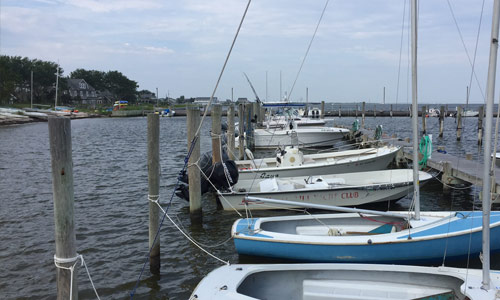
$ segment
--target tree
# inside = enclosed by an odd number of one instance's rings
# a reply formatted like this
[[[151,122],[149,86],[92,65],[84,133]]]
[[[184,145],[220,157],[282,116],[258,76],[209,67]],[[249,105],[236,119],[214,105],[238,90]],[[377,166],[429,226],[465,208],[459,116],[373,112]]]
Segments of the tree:
[[[135,81],[129,79],[120,72],[116,71],[107,71],[105,78],[105,83],[108,89],[113,93],[117,95],[119,99],[135,102],[136,98],[138,85]]]

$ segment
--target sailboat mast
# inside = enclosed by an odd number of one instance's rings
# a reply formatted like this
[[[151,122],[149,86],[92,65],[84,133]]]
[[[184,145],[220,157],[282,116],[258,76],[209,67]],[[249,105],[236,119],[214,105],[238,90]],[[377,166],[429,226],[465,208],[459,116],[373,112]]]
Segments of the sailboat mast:
[[[54,110],[56,110],[57,102],[58,90],[58,86],[59,70],[59,66],[57,66],[56,79],[56,83],[55,98],[55,103]]]
[[[418,147],[418,112],[417,89],[417,0],[412,0],[411,7],[411,24],[412,30],[411,37],[412,49],[411,47],[412,65],[412,115],[413,147],[413,177],[414,197],[413,197],[415,205],[415,219],[420,220],[420,203],[419,192]]]
[[[488,71],[485,122],[485,139],[483,157],[484,168],[483,169],[483,184],[482,195],[483,217],[482,246],[483,264],[482,273],[483,271],[482,288],[486,290],[490,290],[490,229],[491,193],[491,183],[490,179],[492,175],[489,166],[491,162],[491,142],[492,126],[493,110],[495,86],[497,59],[499,31],[499,27],[500,5],[499,0],[495,0],[493,8],[492,27],[490,45],[490,51]]]

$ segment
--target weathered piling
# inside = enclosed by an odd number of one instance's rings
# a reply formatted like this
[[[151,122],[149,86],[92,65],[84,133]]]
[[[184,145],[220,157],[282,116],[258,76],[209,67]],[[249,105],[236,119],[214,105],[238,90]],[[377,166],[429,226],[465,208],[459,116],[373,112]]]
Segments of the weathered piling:
[[[481,145],[482,143],[483,124],[484,112],[484,106],[480,106],[479,108],[478,121],[478,145]]]
[[[230,160],[235,160],[235,152],[234,154],[235,148],[235,121],[234,116],[235,118],[235,111],[234,113],[235,108],[233,104],[232,104],[228,106],[227,111],[227,119],[228,125],[227,136],[228,156]]]
[[[443,107],[442,105],[441,108],[439,116],[439,137],[443,137],[444,127],[444,119],[446,114],[444,105]]]
[[[376,104],[374,104],[374,108],[373,113],[374,118],[376,118]]]
[[[459,141],[461,140],[462,128],[462,107],[459,106],[457,109],[457,115],[456,119],[457,125],[457,141]]]
[[[212,128],[211,132],[212,148],[212,163],[215,164],[218,162],[221,162],[221,124],[222,112],[222,108],[221,104],[213,104],[211,112]]]
[[[362,105],[362,119],[361,128],[365,128],[365,104],[366,104],[363,100]]]
[[[358,104],[356,104],[355,116],[357,119],[358,115]]]
[[[422,118],[422,134],[426,134],[426,125],[427,121],[426,116],[427,108],[426,106],[422,106],[422,110],[421,114]]]
[[[393,106],[391,103],[390,108],[390,116],[392,119],[393,115]]]
[[[258,102],[254,102],[253,105],[252,110],[254,114],[253,118],[255,119],[255,123],[259,125],[259,126],[262,125],[263,122],[261,114],[260,105]]]
[[[200,110],[196,107],[188,107],[187,112],[187,138],[188,152],[193,147],[188,163],[188,176],[190,212],[190,218],[193,223],[201,223],[202,217],[201,196],[200,173],[199,168],[195,165],[198,161],[200,156],[200,149],[199,132],[197,136],[196,133],[200,123]],[[194,141],[194,146],[191,145]]]
[[[249,150],[253,151],[255,150],[254,143],[254,138],[253,133],[254,133],[252,120],[254,115],[253,112],[253,105],[254,104],[250,103],[245,105],[245,109],[246,121],[245,120],[246,126],[246,130],[245,134],[246,146]]]
[[[341,111],[341,105],[339,105],[338,114],[339,118],[343,117],[342,116]]]
[[[159,180],[160,176],[159,157],[159,143],[160,131],[159,114],[148,114],[147,119],[147,126],[148,130],[147,135],[147,143],[148,151],[147,155],[148,177],[149,221],[149,238],[150,260],[150,270],[152,274],[160,274],[160,236],[158,236],[160,211],[158,205],[154,201],[158,201],[159,197]]]
[[[239,142],[239,158],[240,160],[244,159],[244,118],[245,120],[244,113],[244,105],[240,103],[238,106],[238,111],[239,125],[238,123],[239,134],[238,138]]]
[[[321,113],[320,118],[323,119],[324,119],[325,113],[325,101],[321,101]]]
[[[78,300],[78,277],[68,269],[62,269],[73,266],[78,267],[76,263],[77,259],[75,230],[74,219],[74,195],[73,172],[71,135],[71,126],[70,119],[65,117],[49,117],[48,121],[50,150],[51,154],[52,180],[54,207],[55,235],[56,254],[55,259],[58,266],[56,275],[57,287],[57,300],[70,299]]]

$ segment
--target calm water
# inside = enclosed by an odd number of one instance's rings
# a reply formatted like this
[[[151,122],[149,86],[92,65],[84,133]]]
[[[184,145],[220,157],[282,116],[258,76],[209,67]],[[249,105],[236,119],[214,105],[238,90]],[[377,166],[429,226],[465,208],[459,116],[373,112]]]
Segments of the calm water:
[[[125,299],[133,289],[148,251],[148,219],[146,145],[146,117],[120,119],[89,119],[72,121],[72,130],[77,251],[84,256],[101,299]],[[56,295],[55,268],[52,258],[55,252],[51,173],[47,123],[0,127],[0,267],[0,293],[3,299],[54,299]],[[208,272],[222,264],[206,255],[188,241],[166,220],[161,230],[162,272],[159,277],[153,277],[146,270],[134,299],[187,299],[196,285]],[[203,226],[190,226],[188,203],[174,196],[169,213],[190,235],[218,257],[230,262],[259,263],[262,259],[238,257],[231,241],[224,243],[230,236],[230,226],[239,216],[235,213],[218,210],[214,199],[208,196],[203,199]],[[177,175],[182,166],[186,152],[185,117],[161,118],[161,201],[165,206],[170,199]],[[453,191],[444,196],[440,183],[435,180],[421,188],[423,210],[471,209],[478,191],[475,187]],[[450,153],[463,154],[467,152],[478,153],[476,142],[477,119],[466,120],[462,142],[456,142],[454,118],[447,118],[445,139],[437,139],[437,118],[429,119],[429,131],[435,135],[434,144],[444,145]],[[366,118],[367,127],[384,126],[384,131],[390,134],[397,132],[399,137],[410,136],[410,118]],[[78,273],[80,299],[96,299],[84,270],[80,269]],[[207,119],[202,132],[201,150],[208,151],[210,144],[208,129],[211,123]],[[336,124],[352,125],[353,118],[329,119],[329,125]],[[411,198],[405,197],[390,209],[407,209]],[[263,212],[256,215],[272,215],[278,212]]]

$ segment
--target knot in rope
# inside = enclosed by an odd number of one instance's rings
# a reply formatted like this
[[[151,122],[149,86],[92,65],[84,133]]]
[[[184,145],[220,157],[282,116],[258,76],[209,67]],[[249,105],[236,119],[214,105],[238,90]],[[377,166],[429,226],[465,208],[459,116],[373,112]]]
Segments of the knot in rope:
[[[87,274],[98,300],[100,300],[100,298],[98,294],[94,284],[91,277],[90,273],[84,260],[83,255],[76,253],[76,256],[71,258],[60,258],[55,255],[54,256],[54,262],[56,267],[60,269],[62,269],[69,270],[71,274],[70,285],[70,295],[69,299],[72,300],[73,290],[73,286],[74,270],[78,260],[79,258],[81,261],[81,266],[84,266],[86,270]],[[74,264],[68,267],[63,266],[60,264],[70,264],[72,263]]]

